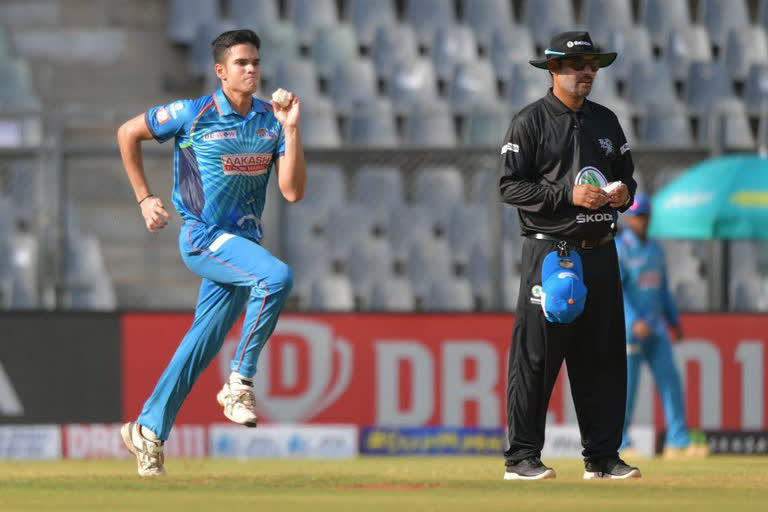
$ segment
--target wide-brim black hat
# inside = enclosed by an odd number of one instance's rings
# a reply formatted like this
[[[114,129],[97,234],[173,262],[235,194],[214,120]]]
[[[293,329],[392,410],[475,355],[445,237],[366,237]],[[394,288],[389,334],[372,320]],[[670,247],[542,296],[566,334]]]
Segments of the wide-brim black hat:
[[[600,52],[593,44],[588,32],[580,31],[574,31],[570,32],[566,32],[556,35],[551,39],[549,47],[545,51],[545,58],[530,60],[529,63],[538,68],[544,69],[548,69],[547,62],[551,60],[557,60],[570,57],[592,55],[596,57],[599,63],[601,68],[608,67],[613,63],[617,56],[617,52]]]

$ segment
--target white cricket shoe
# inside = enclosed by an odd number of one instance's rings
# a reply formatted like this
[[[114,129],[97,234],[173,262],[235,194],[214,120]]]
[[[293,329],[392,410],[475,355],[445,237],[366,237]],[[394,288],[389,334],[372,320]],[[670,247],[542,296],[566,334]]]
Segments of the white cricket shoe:
[[[233,371],[229,378],[217,395],[217,401],[224,409],[224,415],[233,422],[248,427],[256,427],[258,419],[254,411],[255,399],[252,380],[248,379]]]
[[[165,475],[163,445],[161,441],[148,439],[141,434],[139,424],[132,422],[124,424],[121,428],[121,432],[122,438],[126,446],[131,453],[136,456],[138,467],[138,474],[142,477],[152,477]]]

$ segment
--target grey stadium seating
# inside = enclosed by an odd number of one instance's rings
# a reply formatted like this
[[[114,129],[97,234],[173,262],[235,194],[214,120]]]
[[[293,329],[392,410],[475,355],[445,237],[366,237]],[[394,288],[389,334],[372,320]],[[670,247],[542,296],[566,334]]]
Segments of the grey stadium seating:
[[[461,9],[461,20],[471,26],[474,31],[477,40],[480,46],[487,48],[491,45],[491,39],[496,30],[507,31],[515,22],[510,2],[506,0],[465,0],[460,3]]]
[[[369,47],[373,42],[377,27],[393,25],[397,23],[395,4],[393,0],[348,0],[346,4],[345,19],[349,21],[355,28],[359,44],[364,47]]]
[[[287,0],[287,6],[286,10],[288,19],[293,22],[296,27],[300,43],[306,45],[312,41],[317,31],[336,27],[339,23],[339,19],[335,0]]]

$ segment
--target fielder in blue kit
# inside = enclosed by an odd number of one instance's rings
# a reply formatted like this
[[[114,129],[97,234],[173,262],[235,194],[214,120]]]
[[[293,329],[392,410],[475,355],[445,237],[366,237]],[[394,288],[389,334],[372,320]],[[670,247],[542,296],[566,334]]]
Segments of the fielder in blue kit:
[[[265,205],[267,182],[275,168],[281,193],[290,203],[302,199],[306,182],[305,164],[299,131],[300,99],[289,93],[282,104],[264,102],[253,96],[259,83],[260,39],[250,29],[222,33],[213,43],[214,67],[223,87],[196,100],[180,100],[153,108],[124,124],[117,133],[123,161],[149,231],[155,233],[171,219],[160,199],[151,193],[141,165],[140,141],[153,138],[161,143],[175,137],[173,203],[182,220],[178,244],[185,265],[202,278],[194,320],[136,421],[125,424],[121,432],[126,446],[136,456],[140,476],[164,475],[163,441],[167,439],[179,409],[200,373],[210,364],[238,316],[246,309],[242,338],[231,361],[231,375],[216,398],[228,419],[251,428],[255,426],[253,379],[260,353],[272,332],[292,286],[292,270],[260,245],[262,237],[261,216]]]
[[[663,249],[658,243],[646,237],[650,213],[650,200],[647,195],[637,194],[631,207],[626,211],[624,220],[627,225],[618,238],[617,249],[619,258],[624,301],[627,339],[627,398],[623,441],[620,449],[626,453],[632,450],[628,430],[632,418],[642,362],[647,361],[649,365],[662,401],[667,428],[665,453],[669,455],[689,447],[690,441],[685,419],[685,411],[680,378],[676,367],[668,333],[668,326],[674,335],[674,341],[679,341],[683,336],[677,309],[669,290]]]

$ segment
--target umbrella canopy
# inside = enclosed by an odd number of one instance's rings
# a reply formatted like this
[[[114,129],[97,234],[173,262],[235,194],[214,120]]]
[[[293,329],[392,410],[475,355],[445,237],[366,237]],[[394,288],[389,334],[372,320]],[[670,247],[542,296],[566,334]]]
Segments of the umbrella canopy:
[[[652,201],[652,212],[649,236],[656,238],[699,239],[768,239],[768,160],[755,155],[737,154],[704,161],[692,167],[679,177],[668,184],[655,195]]]

